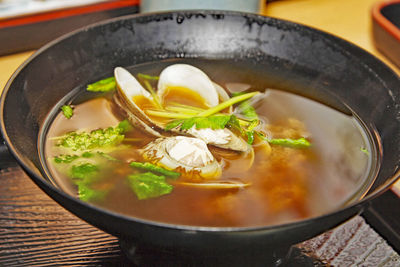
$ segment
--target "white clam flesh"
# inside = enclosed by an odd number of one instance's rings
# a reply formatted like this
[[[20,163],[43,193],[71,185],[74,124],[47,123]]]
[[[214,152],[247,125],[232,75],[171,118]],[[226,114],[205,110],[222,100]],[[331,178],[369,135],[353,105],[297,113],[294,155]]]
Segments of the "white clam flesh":
[[[214,130],[210,128],[197,129],[194,125],[193,127],[186,131],[189,134],[204,141],[209,144],[222,148],[227,149],[244,152],[249,151],[251,148],[243,139],[235,135],[233,132],[226,128],[222,129],[218,129]]]
[[[222,169],[220,165],[209,150],[205,142],[199,139],[185,136],[175,136],[173,137],[165,137],[159,138],[145,146],[142,152],[143,158],[147,161],[170,170],[176,171],[182,174],[182,178],[192,181],[198,181],[216,179],[221,176]]]

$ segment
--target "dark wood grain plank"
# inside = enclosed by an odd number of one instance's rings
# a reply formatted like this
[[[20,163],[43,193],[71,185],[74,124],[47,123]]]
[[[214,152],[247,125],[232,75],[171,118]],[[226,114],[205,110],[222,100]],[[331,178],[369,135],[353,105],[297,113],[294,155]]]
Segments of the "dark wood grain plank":
[[[118,239],[93,227],[65,210],[46,195],[17,167],[13,167],[0,171],[0,266],[111,266],[127,266],[131,265],[120,249]]]

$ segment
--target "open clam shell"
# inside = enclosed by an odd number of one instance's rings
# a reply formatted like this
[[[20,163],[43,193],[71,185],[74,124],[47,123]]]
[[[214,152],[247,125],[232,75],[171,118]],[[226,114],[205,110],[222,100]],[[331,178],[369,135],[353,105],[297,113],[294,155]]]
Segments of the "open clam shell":
[[[150,127],[158,126],[159,125],[144,112],[144,107],[152,106],[154,102],[153,98],[149,92],[143,88],[143,87],[131,73],[125,69],[121,67],[115,67],[114,74],[115,78],[117,87],[117,99],[118,103],[126,113],[130,115]],[[143,104],[140,106],[137,104],[139,103]],[[136,125],[137,121],[132,124]]]
[[[197,68],[193,66],[186,64],[175,64],[169,66],[162,71],[159,80],[157,93],[161,99],[167,93],[169,89],[174,87],[185,88],[199,95],[204,100],[205,104],[209,107],[215,106],[219,104],[219,96],[214,84],[204,72]]]

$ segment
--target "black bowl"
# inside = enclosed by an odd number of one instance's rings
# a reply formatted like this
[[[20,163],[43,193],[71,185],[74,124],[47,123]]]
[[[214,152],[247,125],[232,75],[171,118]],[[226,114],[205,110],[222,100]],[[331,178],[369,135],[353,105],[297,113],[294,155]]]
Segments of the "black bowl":
[[[147,248],[158,249],[180,257],[196,255],[204,255],[218,259],[222,255],[234,255],[233,261],[238,264],[250,261],[254,255],[269,255],[276,259],[279,247],[285,249],[291,245],[310,238],[331,228],[361,212],[367,203],[385,190],[399,177],[400,149],[400,104],[399,97],[400,79],[391,70],[376,58],[359,48],[341,39],[317,30],[285,21],[251,14],[215,11],[186,11],[128,16],[89,26],[57,39],[39,50],[18,69],[7,84],[1,99],[1,129],[5,140],[11,152],[34,182],[50,196],[68,210],[95,226],[124,240],[123,244],[133,242]],[[164,59],[183,57],[193,58],[246,60],[270,68],[276,75],[276,83],[296,93],[321,101],[345,112],[354,112],[364,121],[378,143],[380,169],[369,191],[362,200],[325,215],[293,223],[264,227],[220,228],[183,226],[147,221],[110,212],[83,202],[56,188],[45,174],[38,152],[38,138],[40,129],[52,107],[73,89],[111,74],[114,66],[127,66]]]

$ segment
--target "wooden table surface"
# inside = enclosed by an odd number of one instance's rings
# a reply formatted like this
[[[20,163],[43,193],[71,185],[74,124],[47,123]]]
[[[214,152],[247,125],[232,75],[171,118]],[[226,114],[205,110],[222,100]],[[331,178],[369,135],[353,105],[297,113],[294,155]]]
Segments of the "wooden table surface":
[[[0,266],[61,266],[70,265],[105,266],[115,265],[122,266],[128,266],[129,262],[121,252],[116,239],[90,226],[67,212],[41,192],[17,166],[10,169],[0,171],[0,188],[7,188],[0,197],[0,241],[0,262]],[[372,23],[370,13],[372,5],[380,1],[374,0],[283,0],[272,2],[262,9],[262,14],[285,19],[311,26],[331,33],[358,45],[376,56],[385,62],[396,72],[400,75],[400,69],[391,64],[382,54],[377,51],[373,44],[371,29]],[[14,71],[34,52],[29,51],[0,57],[0,90],[2,90]],[[394,186],[400,190],[400,181]],[[46,257],[41,253],[46,250]],[[6,241],[12,239],[12,243]]]

